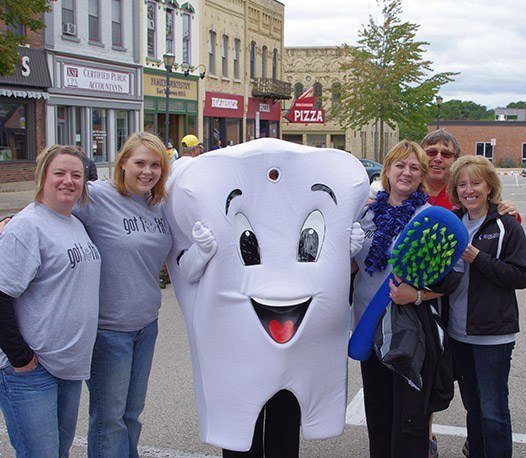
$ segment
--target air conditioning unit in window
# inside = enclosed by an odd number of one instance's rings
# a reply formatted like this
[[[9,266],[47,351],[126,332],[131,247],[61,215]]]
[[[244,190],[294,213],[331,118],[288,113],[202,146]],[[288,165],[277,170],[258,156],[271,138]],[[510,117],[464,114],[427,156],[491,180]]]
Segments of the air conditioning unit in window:
[[[72,23],[64,23],[63,22],[62,27],[63,34],[68,35],[76,35],[76,24]]]

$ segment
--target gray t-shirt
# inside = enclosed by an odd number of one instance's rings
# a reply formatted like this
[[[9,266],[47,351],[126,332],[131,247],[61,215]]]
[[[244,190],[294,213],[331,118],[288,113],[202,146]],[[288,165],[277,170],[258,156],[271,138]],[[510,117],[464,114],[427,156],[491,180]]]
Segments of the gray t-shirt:
[[[359,269],[355,276],[353,288],[352,316],[351,329],[354,330],[362,315],[379,288],[391,272],[391,265],[389,265],[382,271],[378,272],[374,272],[372,276],[365,271],[365,261],[372,243],[374,234],[376,230],[376,226],[373,221],[374,211],[367,210],[360,223],[364,232],[364,242],[361,250],[353,259],[357,264]],[[429,204],[425,204],[416,209],[415,215],[424,209],[429,207]],[[393,239],[390,249],[392,249],[394,243]]]
[[[39,203],[32,203],[19,213],[6,227],[0,238],[0,290],[13,298],[16,316],[20,331],[26,343],[30,346],[45,369],[56,377],[68,380],[83,380],[89,378],[92,351],[96,335],[98,310],[98,296],[101,262],[99,252],[88,236],[81,222],[74,216],[66,217]],[[7,357],[0,350],[0,368],[10,365]]]
[[[116,189],[111,181],[98,181],[88,183],[90,202],[85,205],[79,205],[74,208],[74,213],[84,224],[88,233],[100,251],[102,259],[100,294],[99,328],[120,331],[137,331],[157,319],[162,297],[158,284],[158,274],[167,255],[170,250],[172,241],[168,225],[161,205],[149,206],[143,196],[130,197],[121,195]]]
[[[460,258],[454,269],[460,272],[465,272],[458,287],[449,299],[450,305],[448,328],[449,335],[456,340],[469,344],[482,345],[495,345],[506,344],[515,341],[515,334],[503,335],[466,335],[467,313],[467,303],[469,284],[469,274],[470,264]],[[470,244],[486,217],[484,216],[476,220],[470,220],[467,212],[462,220],[468,231]]]

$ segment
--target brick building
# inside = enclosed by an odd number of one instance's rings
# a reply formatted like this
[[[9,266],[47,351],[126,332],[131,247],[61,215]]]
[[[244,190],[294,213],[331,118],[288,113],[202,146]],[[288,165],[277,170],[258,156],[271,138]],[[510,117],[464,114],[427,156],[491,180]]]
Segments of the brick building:
[[[526,164],[526,122],[522,121],[441,121],[441,127],[451,133],[458,139],[461,149],[461,155],[482,155],[493,161],[496,166],[509,167],[518,167]],[[435,124],[428,124],[428,131],[430,132],[436,128]]]
[[[25,31],[21,27],[14,32],[27,35],[29,45],[18,48],[21,60],[13,75],[6,77],[0,77],[0,190],[30,188],[33,184],[35,161],[36,157],[45,146],[46,142],[45,134],[46,128],[45,103],[49,98],[48,89],[51,85],[46,56],[44,50],[44,35],[43,31],[34,32],[30,30]]]

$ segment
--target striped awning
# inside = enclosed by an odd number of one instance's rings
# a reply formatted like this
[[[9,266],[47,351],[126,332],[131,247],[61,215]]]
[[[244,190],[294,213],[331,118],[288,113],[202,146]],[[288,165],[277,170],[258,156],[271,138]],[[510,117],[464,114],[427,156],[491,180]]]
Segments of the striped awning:
[[[0,88],[0,96],[14,97],[49,100],[49,93],[40,91],[32,91],[18,90],[6,89]]]

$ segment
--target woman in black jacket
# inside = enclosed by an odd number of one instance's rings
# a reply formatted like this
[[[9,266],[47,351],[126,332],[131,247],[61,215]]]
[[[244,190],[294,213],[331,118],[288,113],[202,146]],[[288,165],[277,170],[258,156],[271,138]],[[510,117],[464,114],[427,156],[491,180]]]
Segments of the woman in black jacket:
[[[514,217],[507,215],[499,215],[495,204],[501,200],[501,184],[495,169],[489,160],[480,156],[464,156],[453,164],[448,189],[451,202],[460,208],[457,213],[464,223],[470,235],[470,243],[455,269],[466,272],[458,288],[449,298],[450,304],[448,330],[451,339],[454,356],[458,364],[460,378],[459,383],[463,403],[467,413],[467,425],[471,457],[512,457],[512,435],[508,396],[508,382],[512,352],[515,342],[515,335],[519,331],[517,302],[515,290],[526,288],[526,239],[523,229]]]

